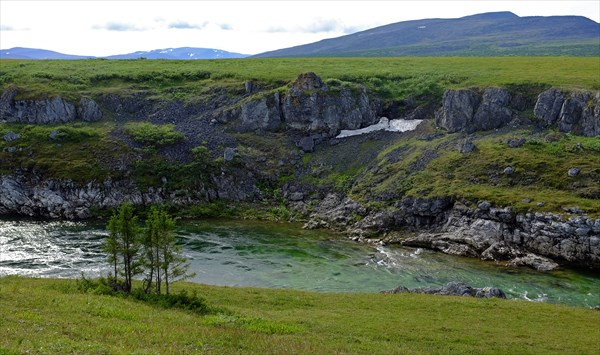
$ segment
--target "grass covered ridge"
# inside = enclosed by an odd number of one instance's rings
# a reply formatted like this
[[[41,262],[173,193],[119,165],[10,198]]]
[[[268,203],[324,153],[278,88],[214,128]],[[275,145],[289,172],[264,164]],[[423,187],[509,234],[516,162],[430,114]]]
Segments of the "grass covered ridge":
[[[600,311],[521,301],[484,299],[408,294],[397,295],[375,294],[336,294],[281,290],[219,287],[184,283],[174,285],[174,290],[197,291],[216,312],[203,315],[183,310],[162,308],[130,299],[78,292],[75,280],[32,279],[17,277],[0,277],[0,353],[172,353],[332,353],[355,353],[374,354],[407,353],[574,354],[596,354],[600,344]]]
[[[153,92],[157,97],[172,100],[193,100],[199,94],[216,87],[234,90],[244,81],[254,80],[274,89],[295,79],[300,73],[312,71],[316,73],[324,80],[334,79],[361,84],[387,98],[400,99],[408,96],[437,94],[440,90],[451,88],[480,87],[538,83],[568,89],[600,89],[599,83],[600,61],[591,57],[499,57],[389,58],[258,58],[187,61],[161,60],[108,60],[96,59],[68,61],[64,60],[48,61],[0,60],[0,91],[12,85],[19,87],[19,98],[26,98],[55,95],[74,100],[83,95],[93,96],[110,92],[133,92],[141,90]]]

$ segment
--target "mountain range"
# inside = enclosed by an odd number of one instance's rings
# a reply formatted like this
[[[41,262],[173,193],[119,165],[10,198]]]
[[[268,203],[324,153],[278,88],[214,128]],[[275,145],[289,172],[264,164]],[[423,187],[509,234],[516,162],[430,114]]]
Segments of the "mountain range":
[[[600,24],[585,17],[579,16],[520,17],[510,12],[492,12],[451,19],[427,19],[399,22],[335,38],[322,40],[317,42],[258,54],[252,57],[358,57],[433,56],[563,56],[600,56]],[[243,54],[229,52],[217,49],[184,47],[150,50],[103,57],[109,59],[135,59],[139,58],[188,60],[199,59],[241,58],[249,56]],[[0,51],[0,59],[82,59],[95,57],[70,55],[47,50],[18,47]]]
[[[16,47],[10,49],[0,50],[0,59],[82,59],[95,58],[118,59],[136,59],[140,58],[153,59],[189,60],[204,59],[239,58],[247,57],[247,55],[224,51],[225,50],[206,48],[196,48],[188,47],[159,49],[147,51],[141,51],[125,54],[114,55],[103,57],[86,56],[70,55],[48,50],[29,48]]]

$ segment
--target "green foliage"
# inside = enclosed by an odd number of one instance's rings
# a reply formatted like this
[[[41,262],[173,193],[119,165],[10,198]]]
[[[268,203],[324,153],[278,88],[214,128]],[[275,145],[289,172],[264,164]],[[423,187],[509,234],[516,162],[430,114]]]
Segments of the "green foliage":
[[[182,255],[181,247],[176,244],[174,233],[175,225],[175,221],[162,209],[155,206],[150,211],[146,220],[146,228],[144,232],[143,244],[145,253],[145,265],[149,272],[145,282],[145,293],[152,291],[160,295],[161,291],[161,287],[164,281],[166,295],[169,295],[169,284],[178,280],[192,276],[186,272],[190,264],[186,264],[186,260]]]
[[[171,124],[157,125],[147,122],[127,122],[123,127],[125,132],[131,136],[133,140],[145,146],[158,147],[171,145],[183,140],[184,136],[183,134],[174,130],[175,126]]]
[[[96,180],[102,180],[110,174],[100,161],[117,161],[123,158],[127,153],[122,143],[116,142],[110,137],[110,131],[114,128],[114,124],[109,122],[99,122],[97,123],[77,123],[54,125],[35,125],[10,123],[0,123],[0,137],[10,131],[20,135],[20,139],[10,142],[0,139],[0,173],[11,173],[18,169],[24,171],[33,171],[35,175],[41,178],[49,177],[67,179],[77,182],[88,182]],[[13,154],[4,151],[13,146],[16,150]],[[119,172],[112,172],[114,177],[118,176]]]
[[[131,203],[123,203],[113,215],[109,221],[107,227],[109,234],[104,244],[104,250],[107,254],[108,261],[113,265],[114,270],[113,279],[116,287],[122,287],[122,290],[128,293],[131,292],[132,287],[133,277],[143,272],[143,262],[139,255],[142,244],[140,229],[138,225],[138,217],[134,215],[133,208]],[[123,276],[124,280],[121,284],[118,280],[118,276]]]

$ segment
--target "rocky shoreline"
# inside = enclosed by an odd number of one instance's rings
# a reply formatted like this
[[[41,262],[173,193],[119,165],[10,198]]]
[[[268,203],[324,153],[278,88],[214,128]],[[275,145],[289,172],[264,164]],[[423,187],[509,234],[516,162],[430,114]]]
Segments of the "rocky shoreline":
[[[292,189],[293,185],[287,184],[277,192],[283,195],[286,206],[306,221],[305,228],[328,228],[344,233],[354,240],[377,243],[395,243],[408,246],[421,247],[518,266],[524,265],[545,271],[555,269],[559,264],[600,270],[600,218],[591,218],[574,207],[561,213],[523,213],[504,206],[492,206],[488,201],[480,201],[474,206],[450,197],[427,199],[399,197],[392,205],[380,209],[364,206],[338,190]],[[235,155],[234,141],[221,126],[237,132],[273,133],[284,134],[296,145],[298,156],[286,162],[281,156],[276,166],[302,170],[302,154],[315,151],[317,144],[339,144],[335,137],[342,129],[359,129],[375,123],[382,115],[390,115],[395,111],[367,92],[364,87],[322,81],[314,72],[301,75],[284,90],[261,90],[259,83],[246,82],[238,97],[214,92],[211,100],[199,106],[170,102],[156,102],[147,98],[143,94],[125,97],[110,94],[94,99],[83,97],[76,105],[58,97],[35,100],[17,100],[18,88],[10,87],[2,93],[0,100],[0,122],[35,124],[52,124],[79,121],[89,122],[110,119],[120,121],[145,119],[160,123],[175,122],[189,137],[184,148],[166,148],[166,152],[174,152],[173,161],[185,160],[188,151],[200,141],[199,136],[206,137],[209,149],[224,149],[224,159],[229,162]],[[129,179],[76,183],[70,180],[41,178],[26,172],[18,171],[0,176],[0,214],[50,218],[79,219],[89,218],[96,208],[113,208],[125,201],[144,206],[163,202],[182,207],[217,201],[261,203],[269,199],[259,187],[261,165],[266,164],[267,158],[239,166],[223,166],[211,175],[208,181],[192,189],[170,189],[166,185],[141,188]],[[600,135],[600,92],[566,91],[553,88],[540,92],[535,100],[502,88],[446,90],[440,106],[403,101],[403,114],[395,118],[428,120],[447,131],[469,133],[534,124],[525,112],[532,109],[539,130],[551,128],[577,135],[593,137]],[[428,150],[413,168],[419,170],[437,156],[435,150]],[[460,153],[467,154],[477,148],[467,138],[459,148]],[[8,142],[18,141],[19,135],[11,131],[2,138]],[[523,145],[522,140],[508,141],[509,148]],[[568,171],[569,176],[576,176],[580,171]]]

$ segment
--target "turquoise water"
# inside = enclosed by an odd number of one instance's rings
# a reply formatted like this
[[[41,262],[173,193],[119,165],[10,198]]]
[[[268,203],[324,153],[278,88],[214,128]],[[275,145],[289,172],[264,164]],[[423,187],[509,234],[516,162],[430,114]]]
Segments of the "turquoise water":
[[[373,246],[356,243],[325,231],[307,231],[294,224],[220,220],[216,221],[179,221],[177,236],[190,263],[190,271],[197,273],[190,281],[215,285],[281,288],[335,292],[376,292],[401,286],[410,287],[440,286],[451,281],[462,281],[474,287],[494,286],[502,289],[512,298],[589,307],[600,306],[600,276],[591,273],[566,269],[548,273],[542,273],[526,268],[510,268],[469,258],[451,256],[422,249]],[[101,244],[106,233],[103,225],[81,222],[45,222],[26,220],[0,220],[0,275],[16,274],[43,277],[79,277],[83,271],[87,276],[97,276],[108,273],[109,269],[101,250]]]

